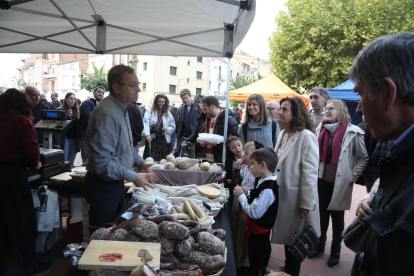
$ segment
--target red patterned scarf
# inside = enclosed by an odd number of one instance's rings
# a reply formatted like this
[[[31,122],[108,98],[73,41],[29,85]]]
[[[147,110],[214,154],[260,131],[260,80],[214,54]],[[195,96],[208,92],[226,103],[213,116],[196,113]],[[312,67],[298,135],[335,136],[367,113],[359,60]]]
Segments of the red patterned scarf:
[[[341,150],[341,146],[344,135],[347,127],[347,123],[340,123],[338,129],[335,134],[332,145],[332,158],[331,163],[334,164],[338,164],[338,162]],[[328,157],[329,147],[329,131],[325,128],[322,125],[322,129],[318,137],[320,160],[326,163],[330,162],[329,161]],[[326,122],[324,119],[323,123]]]

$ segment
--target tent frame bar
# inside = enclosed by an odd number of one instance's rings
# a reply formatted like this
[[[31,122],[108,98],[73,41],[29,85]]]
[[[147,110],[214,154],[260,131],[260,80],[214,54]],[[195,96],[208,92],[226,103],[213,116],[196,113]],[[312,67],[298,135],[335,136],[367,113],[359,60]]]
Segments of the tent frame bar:
[[[228,62],[227,79],[227,91],[226,98],[225,117],[224,134],[223,151],[222,161],[224,165],[225,162],[226,154],[226,146],[228,134],[228,130],[229,110],[229,106],[230,102],[229,98],[230,92],[230,88],[231,70],[232,58],[228,58]]]
[[[66,19],[64,16],[58,15],[53,14],[44,12],[36,11],[18,7],[11,7],[10,10],[12,10],[26,13],[38,15],[55,18],[60,19]],[[81,18],[67,17],[69,18],[73,21],[77,21],[87,23],[96,23],[95,21],[91,20],[79,19]]]
[[[219,31],[227,29],[225,27],[184,34],[164,38],[159,36],[154,35],[126,28],[110,24],[106,24],[106,26],[122,30],[141,35],[151,37],[156,39],[149,41],[134,44],[126,45],[121,47],[110,49],[104,51],[98,50],[96,46],[87,38],[81,30],[82,28],[77,27],[74,21],[90,23],[97,25],[96,21],[93,21],[70,17],[68,17],[64,11],[60,9],[54,1],[55,0],[50,0],[63,15],[63,16],[54,14],[36,11],[31,10],[17,7],[12,7],[11,10],[18,11],[38,15],[60,19],[68,20],[83,37],[92,45],[95,50],[95,53],[105,54],[106,52],[120,50],[124,49],[143,45],[162,41],[166,41],[209,52],[221,55],[224,53],[217,51],[213,50],[202,47],[173,40],[174,39],[189,36],[211,32]],[[85,50],[87,48],[80,48],[76,46],[69,44],[65,44],[60,42],[54,41],[49,40],[49,41],[59,43],[63,45]],[[17,42],[12,45],[17,45],[23,43],[34,41],[33,39],[29,41]],[[240,11],[236,19],[237,20],[240,16],[243,11]],[[38,39],[43,39],[41,37],[29,35]],[[0,48],[5,46],[7,45],[0,45]],[[53,34],[46,37],[54,36]],[[90,52],[89,48],[87,51]],[[8,46],[12,46],[8,44]]]
[[[96,51],[98,52],[98,50],[95,44],[93,44],[90,40],[78,27],[67,15],[54,0],[49,0],[59,11],[65,18],[67,20],[71,23],[71,24],[83,37],[95,50]]]
[[[238,6],[240,6],[240,2],[239,1],[231,0],[217,0],[215,1],[222,2],[233,5]]]
[[[42,37],[22,32],[5,28],[0,26],[0,30],[1,29],[15,33],[32,37],[35,39],[31,39],[8,44],[0,45],[0,48],[27,43],[38,40],[44,40],[55,43],[79,49],[89,52],[95,53],[95,51],[91,49],[89,49],[71,44],[54,40],[52,39],[48,39],[48,37],[51,37],[76,31],[77,30],[73,29],[45,36]],[[91,25],[90,25],[82,27],[79,29],[84,29],[89,28],[95,26],[95,24]]]

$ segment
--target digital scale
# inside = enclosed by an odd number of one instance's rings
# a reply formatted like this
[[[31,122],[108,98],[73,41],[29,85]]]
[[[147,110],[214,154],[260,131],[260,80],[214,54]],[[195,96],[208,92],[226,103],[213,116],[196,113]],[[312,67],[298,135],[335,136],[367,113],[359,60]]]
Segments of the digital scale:
[[[42,165],[40,172],[42,179],[53,174],[58,171],[62,171],[63,161],[64,163],[64,151],[60,149],[52,149],[52,145],[53,141],[52,136],[54,134],[64,134],[69,128],[73,122],[70,120],[65,120],[65,110],[42,110],[42,116],[40,121],[34,125],[36,130],[42,132],[43,138],[43,148],[40,149],[40,157]],[[68,171],[65,168],[63,171]],[[69,170],[70,172],[70,165]]]

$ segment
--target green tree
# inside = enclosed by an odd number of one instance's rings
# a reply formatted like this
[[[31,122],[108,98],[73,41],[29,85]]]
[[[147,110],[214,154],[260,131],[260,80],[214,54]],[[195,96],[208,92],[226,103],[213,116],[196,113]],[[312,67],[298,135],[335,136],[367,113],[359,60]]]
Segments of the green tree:
[[[30,85],[34,86],[38,84],[35,82],[27,82],[22,79],[19,79],[17,82],[17,88],[22,91],[24,91],[26,87]]]
[[[89,91],[93,91],[96,87],[100,86],[104,87],[106,91],[108,91],[107,74],[103,69],[103,65],[99,70],[95,65],[93,61],[92,63],[94,74],[92,75],[79,75],[81,79],[81,89],[85,89]]]
[[[231,90],[237,89],[245,86],[251,83],[245,79],[240,75],[237,75],[236,78],[235,78],[230,82]]]
[[[237,75],[236,78],[235,78],[230,82],[231,90],[237,89],[245,86],[251,84],[251,82],[250,82],[245,79],[240,75]],[[230,107],[238,106],[238,104],[242,104],[246,102],[242,101],[230,100]]]
[[[269,39],[270,50],[270,61],[272,65],[272,71],[284,82],[297,91],[301,88],[309,89],[315,86],[334,87],[347,80],[347,74],[354,58],[362,48],[375,38],[383,35],[414,31],[414,0],[289,0],[287,4],[288,12],[280,12],[276,19],[277,28]]]

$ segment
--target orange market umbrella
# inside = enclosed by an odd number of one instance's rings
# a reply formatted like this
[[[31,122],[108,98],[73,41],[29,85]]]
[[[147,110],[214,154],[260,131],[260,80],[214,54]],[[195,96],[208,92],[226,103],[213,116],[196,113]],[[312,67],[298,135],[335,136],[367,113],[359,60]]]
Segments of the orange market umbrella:
[[[304,96],[299,94],[295,92],[284,83],[275,75],[273,73],[262,79],[244,87],[230,91],[230,100],[242,101],[246,102],[249,96],[253,94],[261,94],[264,98],[266,102],[273,100],[280,102],[281,99],[287,97],[300,97],[305,103],[307,107],[309,107],[310,101],[309,97]]]

